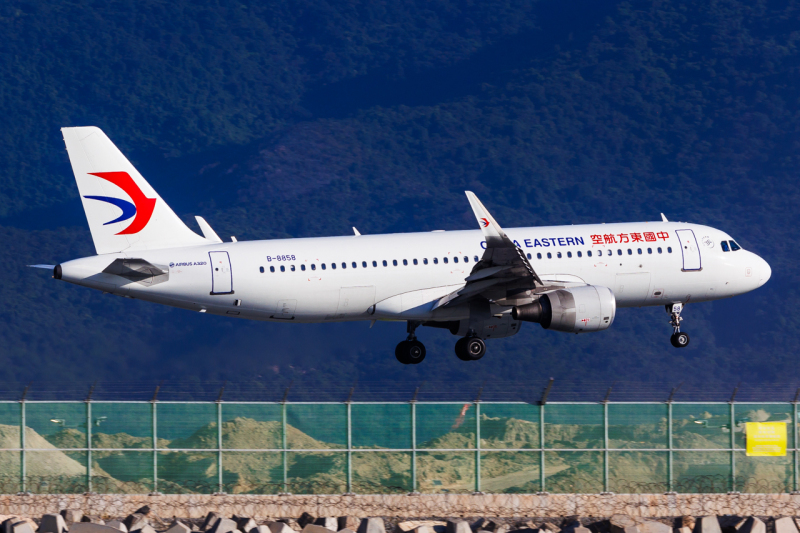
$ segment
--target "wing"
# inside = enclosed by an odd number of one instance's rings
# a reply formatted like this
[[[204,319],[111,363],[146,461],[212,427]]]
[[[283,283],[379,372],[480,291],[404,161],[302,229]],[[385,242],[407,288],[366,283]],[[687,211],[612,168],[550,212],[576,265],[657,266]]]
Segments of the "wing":
[[[461,289],[452,293],[441,300],[436,307],[459,305],[477,298],[482,298],[495,300],[507,298],[510,294],[532,290],[545,285],[531,266],[524,253],[506,234],[474,193],[467,190],[466,194],[483,233],[486,244],[485,252],[466,279],[466,285]]]

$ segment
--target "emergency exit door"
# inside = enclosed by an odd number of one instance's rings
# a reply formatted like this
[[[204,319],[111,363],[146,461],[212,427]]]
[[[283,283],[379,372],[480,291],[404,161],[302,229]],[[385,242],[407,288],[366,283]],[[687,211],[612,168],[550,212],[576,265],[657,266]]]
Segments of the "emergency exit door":
[[[675,230],[679,240],[683,257],[683,271],[698,271],[702,270],[700,250],[695,236],[693,230],[687,229],[682,230]]]
[[[229,256],[227,252],[209,252],[212,274],[212,284],[211,295],[226,294],[233,294],[232,279],[232,270]]]

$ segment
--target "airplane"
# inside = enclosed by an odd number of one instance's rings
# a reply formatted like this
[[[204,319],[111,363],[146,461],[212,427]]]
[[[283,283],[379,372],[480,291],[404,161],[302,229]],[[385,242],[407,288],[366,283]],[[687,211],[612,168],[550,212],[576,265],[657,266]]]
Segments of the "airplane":
[[[689,335],[680,329],[685,304],[722,299],[749,292],[767,283],[772,269],[760,256],[745,250],[726,232],[703,225],[668,221],[662,213],[660,221],[503,229],[473,192],[465,192],[480,229],[362,236],[355,228],[352,236],[223,242],[202,217],[196,217],[202,236],[189,229],[103,132],[97,127],[70,127],[61,129],[97,254],[52,265],[30,265],[53,270],[53,278],[117,295],[209,314],[253,320],[302,323],[364,321],[405,321],[408,336],[396,346],[395,357],[402,364],[420,364],[427,352],[415,333],[419,326],[442,328],[461,338],[454,344],[457,357],[464,361],[480,360],[486,352],[485,340],[516,335],[524,322],[538,323],[545,329],[571,333],[598,332],[611,327],[618,307],[665,306],[673,332],[669,340],[679,349],[689,345]]]

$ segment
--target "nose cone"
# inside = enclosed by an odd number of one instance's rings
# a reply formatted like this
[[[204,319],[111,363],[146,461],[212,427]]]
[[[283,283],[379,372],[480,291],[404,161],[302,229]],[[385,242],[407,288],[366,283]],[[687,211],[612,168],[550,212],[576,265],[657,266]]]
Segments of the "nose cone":
[[[758,282],[758,287],[762,286],[770,279],[771,275],[771,268],[769,264],[762,258],[758,257],[755,275]]]

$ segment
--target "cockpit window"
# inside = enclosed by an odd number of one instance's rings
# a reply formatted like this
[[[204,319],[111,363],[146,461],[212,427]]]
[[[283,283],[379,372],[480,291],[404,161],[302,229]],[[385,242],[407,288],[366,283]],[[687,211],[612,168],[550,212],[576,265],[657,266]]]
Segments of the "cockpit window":
[[[733,251],[737,251],[741,249],[741,248],[734,240],[731,240],[729,241],[732,252]]]
[[[730,251],[729,246],[727,241],[722,241],[721,243],[721,247],[723,252],[728,252]]]

